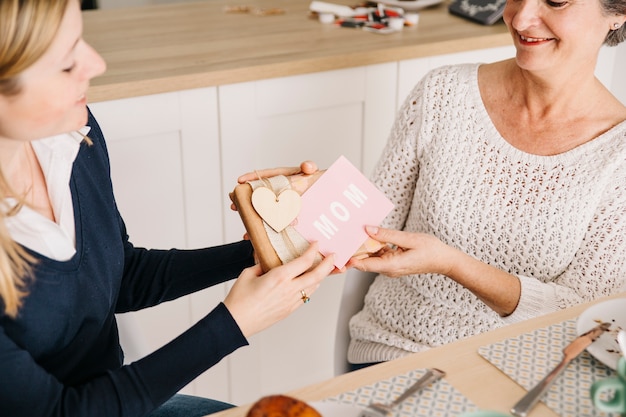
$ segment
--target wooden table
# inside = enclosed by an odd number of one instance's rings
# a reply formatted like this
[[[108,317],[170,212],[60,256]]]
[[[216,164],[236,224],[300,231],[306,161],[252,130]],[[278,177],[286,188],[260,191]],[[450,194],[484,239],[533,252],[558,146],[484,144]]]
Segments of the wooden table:
[[[359,29],[342,28],[332,24],[323,24],[309,16],[309,0],[252,0],[237,2],[230,0],[211,0],[207,1],[88,11],[83,12],[84,37],[103,57],[108,65],[107,73],[93,80],[88,94],[90,101],[100,101],[294,75],[383,63],[408,59],[510,45],[512,41],[505,25],[501,22],[491,26],[484,26],[450,14],[445,1],[440,5],[421,11],[418,25],[393,34],[385,35],[369,33]],[[224,13],[224,7],[242,4],[261,9],[280,8],[286,12],[280,15],[264,16],[249,14]],[[353,0],[335,0],[337,4],[354,5]]]
[[[580,305],[530,320],[508,326],[447,345],[339,376],[329,380],[290,392],[285,394],[307,401],[317,401],[415,369],[434,367],[447,371],[446,380],[481,409],[488,409],[506,412],[526,393],[524,389],[479,355],[477,348],[570,319],[576,318],[591,305],[611,298],[626,297],[626,292],[615,296]],[[245,417],[250,405],[246,405],[212,415],[210,417]],[[541,402],[530,412],[530,416],[560,417]],[[314,364],[305,364],[303,369]]]

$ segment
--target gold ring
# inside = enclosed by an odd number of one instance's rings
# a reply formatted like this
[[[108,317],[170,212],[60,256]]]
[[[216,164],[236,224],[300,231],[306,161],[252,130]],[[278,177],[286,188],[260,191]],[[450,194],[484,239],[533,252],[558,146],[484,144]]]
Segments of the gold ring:
[[[308,303],[310,301],[310,297],[308,296],[304,290],[301,290],[301,299],[304,304]]]

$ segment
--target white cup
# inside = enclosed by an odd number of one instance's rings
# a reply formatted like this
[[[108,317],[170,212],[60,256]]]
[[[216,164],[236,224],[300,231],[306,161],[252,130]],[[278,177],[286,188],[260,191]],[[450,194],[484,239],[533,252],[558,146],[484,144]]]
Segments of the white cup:
[[[333,23],[335,20],[335,15],[332,13],[327,13],[323,12],[318,14],[318,18],[320,22],[326,24]]]
[[[404,16],[405,19],[407,23],[408,24],[412,26],[417,25],[417,24],[419,20],[419,14],[417,13],[406,13]]]
[[[404,18],[398,17],[392,17],[388,19],[388,25],[391,29],[396,30],[398,31],[403,29],[404,25]]]

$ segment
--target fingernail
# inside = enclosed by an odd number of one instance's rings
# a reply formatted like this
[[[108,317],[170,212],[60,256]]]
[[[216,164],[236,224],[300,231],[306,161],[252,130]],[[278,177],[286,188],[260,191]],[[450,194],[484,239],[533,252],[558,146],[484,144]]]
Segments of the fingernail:
[[[370,234],[372,234],[374,235],[378,233],[379,229],[379,228],[375,226],[371,226],[367,225],[369,226],[365,226],[366,231]]]

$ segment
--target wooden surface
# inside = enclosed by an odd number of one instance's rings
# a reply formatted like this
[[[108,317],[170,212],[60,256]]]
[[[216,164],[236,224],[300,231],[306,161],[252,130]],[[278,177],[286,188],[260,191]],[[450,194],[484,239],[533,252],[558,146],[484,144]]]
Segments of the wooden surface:
[[[412,370],[433,367],[440,368],[446,372],[446,380],[480,408],[507,412],[526,393],[524,389],[478,354],[478,348],[487,345],[560,322],[577,317],[591,305],[607,299],[581,305],[523,322],[511,325],[431,350],[411,355],[404,358],[345,374],[324,382],[293,391],[287,394],[306,401],[316,401]],[[246,405],[212,415],[210,417],[245,417],[250,405]],[[560,417],[540,402],[528,416]],[[303,373],[311,364],[307,364],[303,358]],[[622,294],[609,298],[626,297],[626,292]]]
[[[309,15],[309,0],[254,0],[235,3],[231,0],[209,0],[211,1],[84,11],[84,37],[103,57],[109,66],[106,73],[92,81],[88,96],[91,102],[294,75],[359,66],[508,45],[511,40],[505,25],[500,22],[493,26],[485,26],[448,14],[447,2],[421,11],[418,25],[393,34],[383,35],[321,23]],[[226,13],[223,6],[236,4],[262,8],[281,8],[286,12],[281,15],[264,16]],[[336,0],[337,4],[354,5],[350,0]]]

